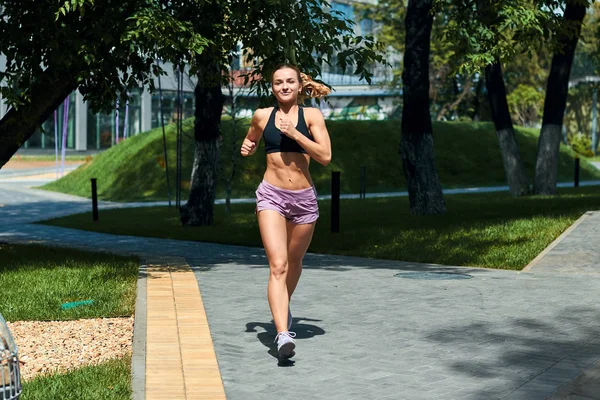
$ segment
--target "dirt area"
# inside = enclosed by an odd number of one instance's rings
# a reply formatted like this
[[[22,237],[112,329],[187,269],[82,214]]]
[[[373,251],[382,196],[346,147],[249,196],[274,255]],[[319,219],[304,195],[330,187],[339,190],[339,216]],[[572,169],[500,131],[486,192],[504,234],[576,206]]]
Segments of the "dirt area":
[[[72,370],[87,365],[95,365],[101,362],[131,354],[132,350],[133,327],[134,317],[121,318],[84,319],[72,321],[20,321],[8,323],[9,328],[18,347],[21,366],[22,380],[27,381],[39,375]]]
[[[29,160],[25,159],[20,160],[14,159],[9,160],[1,169],[31,169],[51,167],[56,167],[56,161],[35,161]],[[83,161],[65,161],[65,165],[78,165],[83,163]],[[59,160],[59,168],[61,164]]]

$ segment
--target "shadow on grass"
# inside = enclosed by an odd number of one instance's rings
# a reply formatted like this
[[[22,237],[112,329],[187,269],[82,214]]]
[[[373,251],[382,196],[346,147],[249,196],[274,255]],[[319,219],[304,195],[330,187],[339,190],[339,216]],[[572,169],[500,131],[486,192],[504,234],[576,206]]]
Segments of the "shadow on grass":
[[[406,198],[342,201],[341,232],[336,234],[329,233],[330,201],[321,201],[321,215],[309,252],[323,254],[356,255],[373,258],[453,265],[487,266],[521,269],[584,212],[600,208],[600,196],[597,188],[583,188],[579,190],[561,191],[562,197],[530,197],[514,199],[506,194],[473,194],[446,196],[448,214],[440,216],[411,216]],[[210,227],[181,227],[176,209],[164,207],[154,207],[100,211],[100,221],[91,221],[91,213],[76,215],[46,222],[55,225],[119,235],[90,234],[72,229],[59,229],[47,235],[41,226],[37,237],[45,243],[78,246],[88,246],[96,249],[126,254],[152,253],[173,256],[185,256],[206,272],[216,264],[235,263],[253,266],[267,266],[251,204],[236,205],[232,214],[226,215],[223,207],[215,207],[215,225]],[[64,202],[48,204],[40,202],[35,204],[10,205],[0,208],[0,219],[8,221],[8,227],[0,236],[18,241],[22,228],[11,230],[10,225],[63,214],[91,207],[85,204]],[[305,266],[349,270],[348,262],[334,256],[324,259],[312,254],[306,259]],[[363,268],[376,262],[370,260],[358,264]],[[36,237],[35,228],[28,227],[31,233],[28,237]],[[157,237],[179,240],[169,242]]]

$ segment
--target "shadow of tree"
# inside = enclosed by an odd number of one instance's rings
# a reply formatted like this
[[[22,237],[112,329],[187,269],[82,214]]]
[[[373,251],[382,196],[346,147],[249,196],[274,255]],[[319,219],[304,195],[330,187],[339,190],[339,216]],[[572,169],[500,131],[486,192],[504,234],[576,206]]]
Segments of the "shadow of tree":
[[[512,384],[504,384],[499,387],[490,387],[471,394],[470,399],[480,399],[485,400],[510,398],[545,399],[576,378],[584,369],[588,368],[600,359],[600,313],[597,308],[585,307],[568,307],[550,319],[524,318],[514,318],[506,325],[501,327],[488,322],[478,322],[426,332],[424,336],[426,340],[436,342],[445,346],[468,350],[469,354],[477,354],[481,351],[486,357],[473,357],[469,359],[449,360],[449,367],[458,374],[468,377],[493,379],[510,377]],[[599,392],[594,399],[600,399]],[[488,356],[497,353],[496,357]]]

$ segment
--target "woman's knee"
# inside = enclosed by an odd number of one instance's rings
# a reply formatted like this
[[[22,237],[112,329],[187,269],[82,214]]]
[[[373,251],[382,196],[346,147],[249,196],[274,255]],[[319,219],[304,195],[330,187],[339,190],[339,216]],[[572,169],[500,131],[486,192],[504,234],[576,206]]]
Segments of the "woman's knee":
[[[276,278],[280,278],[285,276],[287,274],[289,266],[288,261],[286,260],[280,259],[282,260],[274,260],[269,262],[271,274],[272,275]]]

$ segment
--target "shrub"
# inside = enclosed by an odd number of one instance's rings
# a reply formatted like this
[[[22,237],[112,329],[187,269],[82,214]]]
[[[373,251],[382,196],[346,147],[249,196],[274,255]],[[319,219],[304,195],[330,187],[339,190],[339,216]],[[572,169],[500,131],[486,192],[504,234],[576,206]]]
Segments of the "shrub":
[[[593,157],[594,153],[592,150],[592,143],[590,137],[579,132],[579,133],[568,134],[568,142],[572,149],[577,153],[583,156],[588,157]]]

